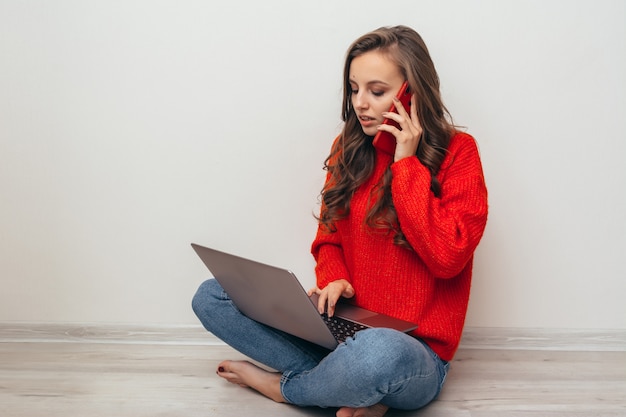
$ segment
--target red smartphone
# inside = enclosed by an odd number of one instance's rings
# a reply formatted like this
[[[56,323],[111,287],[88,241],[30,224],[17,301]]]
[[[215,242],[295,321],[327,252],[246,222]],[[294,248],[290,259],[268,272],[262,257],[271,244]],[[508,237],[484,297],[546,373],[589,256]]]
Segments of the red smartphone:
[[[373,140],[373,145],[382,151],[391,155],[395,155],[396,139],[391,133],[384,131],[378,131]],[[406,111],[410,114],[410,107],[412,94],[408,85],[408,81],[405,81],[396,96],[403,106]],[[395,121],[388,119],[384,119],[383,124],[391,125],[399,128],[399,125]],[[397,113],[395,105],[392,103],[389,112],[395,112]]]

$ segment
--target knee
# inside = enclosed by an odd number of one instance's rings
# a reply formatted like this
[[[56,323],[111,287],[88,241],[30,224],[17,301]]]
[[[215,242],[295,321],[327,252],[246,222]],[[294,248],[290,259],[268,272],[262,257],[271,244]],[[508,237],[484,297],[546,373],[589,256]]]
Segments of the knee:
[[[210,279],[203,282],[199,287],[192,299],[192,309],[198,317],[205,316],[210,307],[223,291],[215,279]]]
[[[358,351],[363,351],[359,354],[359,357],[370,359],[372,369],[392,369],[398,365],[402,366],[411,360],[415,353],[413,345],[414,340],[409,336],[395,330],[383,328],[372,328],[359,332],[353,342]]]
[[[385,328],[370,328],[365,330],[358,332],[355,339],[358,343],[367,349],[377,350],[381,349],[386,350],[396,350],[404,345],[408,336],[396,330]]]
[[[346,342],[346,347],[352,350],[351,355],[360,366],[362,380],[373,382],[388,381],[387,388],[391,386],[391,381],[407,380],[417,375],[421,377],[428,377],[436,372],[435,364],[427,349],[421,342],[406,334],[391,329],[375,328],[358,332],[354,340]]]

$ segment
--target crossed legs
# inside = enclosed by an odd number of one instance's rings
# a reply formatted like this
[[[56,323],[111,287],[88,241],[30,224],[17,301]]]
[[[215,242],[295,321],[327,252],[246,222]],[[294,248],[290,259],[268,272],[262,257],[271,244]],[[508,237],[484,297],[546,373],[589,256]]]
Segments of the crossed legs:
[[[444,363],[422,342],[405,334],[387,329],[370,329],[360,332],[331,352],[325,349],[254,321],[242,315],[215,280],[208,280],[201,285],[193,300],[193,308],[205,328],[245,355],[277,371],[266,371],[247,361],[225,361],[219,364],[217,374],[232,383],[252,388],[275,401],[305,406],[338,407],[337,417],[381,417],[389,407],[408,409],[420,408],[435,398],[439,391],[445,375]]]

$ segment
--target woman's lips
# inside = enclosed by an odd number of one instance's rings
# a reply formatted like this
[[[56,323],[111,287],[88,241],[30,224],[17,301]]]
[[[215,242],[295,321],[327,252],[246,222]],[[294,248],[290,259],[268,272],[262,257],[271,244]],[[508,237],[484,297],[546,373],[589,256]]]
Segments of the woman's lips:
[[[376,123],[377,125],[376,119],[371,118],[366,116],[359,116],[359,120],[362,126],[365,127],[370,127],[375,125]]]

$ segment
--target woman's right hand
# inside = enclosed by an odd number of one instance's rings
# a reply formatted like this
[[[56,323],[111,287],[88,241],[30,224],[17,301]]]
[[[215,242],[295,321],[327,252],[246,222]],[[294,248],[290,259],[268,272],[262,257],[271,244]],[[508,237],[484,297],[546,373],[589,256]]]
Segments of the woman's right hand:
[[[328,284],[325,288],[320,290],[318,287],[311,288],[308,292],[309,297],[314,293],[319,295],[318,304],[318,310],[321,315],[326,311],[329,317],[333,316],[335,311],[335,307],[340,297],[349,298],[353,297],[355,293],[354,289],[348,281],[344,279],[339,279]]]

